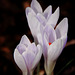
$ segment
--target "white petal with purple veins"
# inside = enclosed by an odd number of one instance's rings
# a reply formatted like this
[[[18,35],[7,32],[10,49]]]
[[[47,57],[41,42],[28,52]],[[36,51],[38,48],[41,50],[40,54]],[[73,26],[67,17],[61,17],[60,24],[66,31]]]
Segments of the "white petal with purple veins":
[[[32,43],[28,48],[28,50],[30,50],[36,55],[38,52],[38,50],[35,44],[36,43]]]
[[[34,60],[32,67],[32,69],[36,67],[40,60],[42,55],[42,49],[40,45],[37,45],[38,52]]]
[[[17,49],[15,49],[14,54],[14,59],[15,61],[18,66],[22,71],[27,72],[27,69],[26,64],[22,56]]]
[[[30,71],[32,67],[32,63],[33,63],[35,58],[35,54],[30,50],[28,50],[22,54],[23,57],[26,64],[28,70]]]
[[[23,35],[21,39],[20,43],[26,45],[24,46],[29,47],[27,46],[31,44],[29,40],[26,35]]]
[[[35,16],[37,16],[37,18],[43,26],[45,26],[47,21],[46,19],[42,14],[39,13]]]
[[[21,55],[25,50],[26,52],[26,46],[24,44],[20,44],[16,47],[17,49],[20,53]]]

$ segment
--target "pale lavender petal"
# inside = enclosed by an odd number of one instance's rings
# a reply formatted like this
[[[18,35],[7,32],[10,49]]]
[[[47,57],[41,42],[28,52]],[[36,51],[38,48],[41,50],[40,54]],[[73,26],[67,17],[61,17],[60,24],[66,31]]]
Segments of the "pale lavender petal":
[[[37,45],[38,52],[36,56],[32,65],[32,69],[36,67],[40,60],[42,55],[42,49],[40,45]]]
[[[44,30],[44,34],[48,42],[49,43],[53,43],[56,39],[56,35],[55,31],[53,27],[49,25],[47,25]]]
[[[26,50],[28,51],[25,51],[22,55],[26,64],[28,70],[30,71],[32,67],[33,61],[34,63],[35,55],[32,51]]]
[[[37,35],[38,42],[42,47],[43,45],[42,34],[40,33],[38,34]]]
[[[39,39],[41,38],[37,39],[40,40],[42,39],[42,44],[41,42],[43,53],[45,61],[47,59],[47,55],[48,43],[47,39],[44,34],[44,29],[46,28],[41,25],[40,27],[41,37],[43,38]]]
[[[43,53],[45,61],[47,61],[47,57],[49,44],[48,43],[46,36],[44,34],[43,39]]]
[[[68,19],[66,18],[64,18],[58,25],[55,30],[56,32],[57,38],[62,38],[60,37],[64,36],[65,32],[67,35],[68,29]]]
[[[14,54],[14,59],[19,68],[24,72],[28,70],[27,69],[26,65],[22,56],[17,49],[15,49]]]
[[[64,36],[63,36],[59,39],[62,39],[62,48],[64,48],[66,44],[67,40],[67,34],[65,32]]]
[[[27,13],[32,13],[33,15],[37,15],[36,14],[33,10],[32,8],[28,7],[27,7],[25,11],[26,12],[26,16],[29,14]]]
[[[46,19],[49,19],[50,15],[51,17],[52,11],[52,6],[50,6],[52,5],[48,6],[45,10],[43,14]]]
[[[38,52],[38,50],[35,44],[36,43],[32,43],[28,48],[28,50],[30,50],[36,55]]]
[[[23,35],[21,39],[20,43],[25,45],[27,48],[29,44],[31,44],[29,40],[26,35]]]
[[[43,26],[45,26],[47,21],[46,19],[42,14],[38,13],[37,16],[37,18]]]
[[[58,39],[50,45],[48,49],[48,63],[52,61],[54,61],[58,58],[61,53],[63,49],[62,48],[62,40],[60,39]]]
[[[22,54],[25,50],[26,52],[26,46],[24,44],[20,44],[16,47],[20,54]]]
[[[34,16],[32,15],[34,14],[29,13],[27,17],[28,21],[28,24],[30,29],[35,41],[37,42],[37,35],[40,31],[40,23],[36,17]]]
[[[48,42],[45,36],[44,35],[44,28],[41,24],[40,26],[40,30],[41,40],[38,36],[38,39],[40,43],[42,46],[43,53],[45,61],[47,58],[47,52]]]
[[[39,4],[37,0],[32,0],[31,4],[31,8],[36,12],[34,13],[42,13],[42,8],[40,4]]]
[[[53,28],[55,27],[59,18],[59,6],[54,13],[53,13],[49,19],[48,18],[47,24],[51,25]]]

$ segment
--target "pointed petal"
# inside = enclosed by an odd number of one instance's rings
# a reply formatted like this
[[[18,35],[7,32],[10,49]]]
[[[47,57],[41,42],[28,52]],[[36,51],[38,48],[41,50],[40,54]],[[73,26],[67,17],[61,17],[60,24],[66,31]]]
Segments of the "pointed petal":
[[[30,71],[32,67],[33,61],[34,63],[35,55],[32,51],[26,50],[28,51],[25,51],[22,55],[26,64],[28,70]]]
[[[32,34],[35,40],[37,40],[36,35],[37,37],[37,35],[40,31],[40,23],[37,18],[30,13],[29,13],[27,17],[28,21],[28,24]]]
[[[41,6],[37,0],[32,0],[31,4],[31,8],[36,12],[34,13],[42,13],[42,9]]]
[[[27,7],[25,11],[26,12],[26,16],[29,14],[27,13],[32,13],[33,15],[37,15],[36,14],[33,10],[32,8],[28,7]]]
[[[27,36],[25,35],[23,35],[21,39],[20,43],[26,45],[24,46],[29,47],[27,46],[31,44]]]
[[[47,21],[43,15],[39,13],[37,14],[37,18],[43,26],[45,26]]]
[[[28,47],[28,50],[34,51],[32,52],[36,55],[38,51],[36,46],[35,43],[33,43]]]
[[[48,6],[45,10],[43,14],[46,19],[49,19],[50,15],[51,17],[52,11],[52,6],[50,6],[52,5]]]
[[[32,67],[32,69],[36,67],[40,60],[42,55],[42,49],[40,45],[37,45],[38,52],[34,60]]]
[[[20,53],[21,55],[25,50],[26,52],[26,46],[24,44],[20,44],[16,47],[17,49]]]
[[[62,41],[63,40],[59,39],[57,40],[50,45],[48,51],[48,63],[52,61],[55,61],[58,57],[62,51]]]
[[[64,48],[66,44],[67,40],[67,34],[65,32],[64,36],[63,36],[59,39],[62,39],[62,48]]]
[[[27,71],[26,65],[22,56],[18,51],[19,50],[15,49],[14,54],[14,59],[19,68],[24,72]]]
[[[62,38],[60,37],[64,36],[65,32],[67,35],[68,27],[68,19],[66,18],[64,18],[58,25],[55,30],[56,32],[57,38]]]
[[[48,20],[47,24],[51,25],[53,28],[55,27],[59,18],[59,6],[56,10],[51,16]]]

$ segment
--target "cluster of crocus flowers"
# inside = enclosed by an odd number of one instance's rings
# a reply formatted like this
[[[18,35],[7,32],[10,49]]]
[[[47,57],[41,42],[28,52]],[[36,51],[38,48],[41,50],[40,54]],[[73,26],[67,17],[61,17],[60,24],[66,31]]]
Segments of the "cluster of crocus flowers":
[[[65,18],[57,25],[57,22],[59,18],[59,7],[56,9],[54,13],[52,13],[52,8],[51,4],[50,6],[46,8],[44,12],[43,11],[40,4],[39,4],[37,0],[32,0],[31,5],[31,7],[27,7],[26,10],[26,15],[28,22],[29,27],[34,38],[34,42],[36,43],[30,43],[30,42],[26,36],[23,36],[20,43],[16,48],[14,53],[14,57],[15,61],[19,67],[23,72],[23,73],[27,73],[28,75],[32,74],[33,71],[35,67],[38,63],[41,57],[41,56],[43,52],[44,60],[45,60],[44,63],[45,70],[47,75],[51,75],[53,71],[57,58],[58,58],[62,51],[65,46],[67,39],[68,24],[68,20],[69,19]]]

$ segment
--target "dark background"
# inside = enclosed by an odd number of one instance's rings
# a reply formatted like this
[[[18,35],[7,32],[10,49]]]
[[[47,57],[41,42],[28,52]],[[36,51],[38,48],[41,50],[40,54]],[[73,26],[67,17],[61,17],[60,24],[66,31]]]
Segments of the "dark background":
[[[13,57],[13,53],[15,48],[19,42],[22,36],[22,35],[26,34],[32,42],[33,40],[33,38],[30,32],[30,29],[29,29],[25,13],[25,8],[28,6],[30,6],[31,0],[0,0],[0,75],[22,75],[21,71],[17,66],[14,61]],[[56,75],[66,64],[72,60],[72,62],[62,70],[59,74],[60,75],[75,75],[75,59],[74,61],[75,57],[75,4],[74,0],[38,0],[41,5],[43,9],[44,10],[47,6],[52,5],[52,7],[53,13],[58,6],[60,7],[60,17],[58,23],[65,17],[69,18],[68,19],[69,26],[68,33],[68,42],[62,53],[58,59],[54,70],[54,75]],[[43,69],[43,65],[41,65],[41,69]],[[43,61],[41,60],[42,62],[40,63],[43,63]]]

